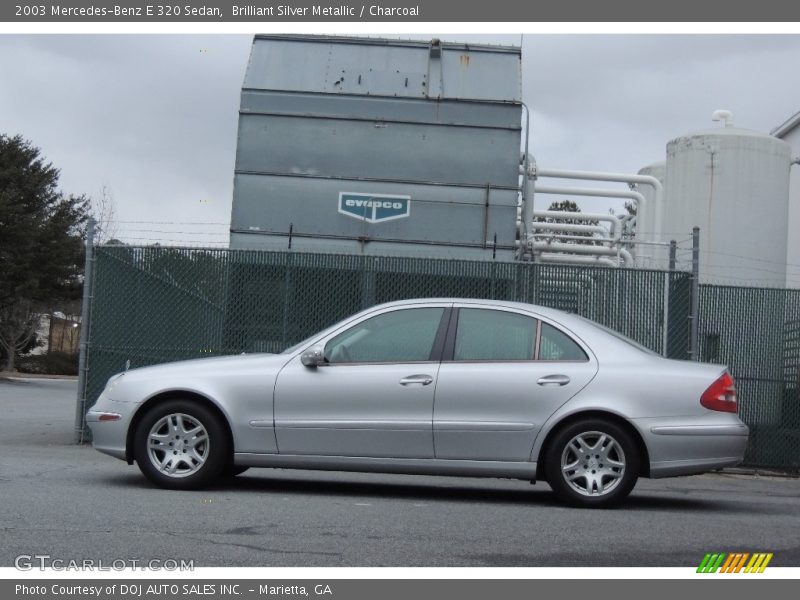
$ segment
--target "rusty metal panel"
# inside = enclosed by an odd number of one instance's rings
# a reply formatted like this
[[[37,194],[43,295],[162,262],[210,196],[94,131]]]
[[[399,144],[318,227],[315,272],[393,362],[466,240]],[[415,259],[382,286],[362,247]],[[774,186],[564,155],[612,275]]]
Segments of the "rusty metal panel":
[[[328,36],[276,35],[260,35],[255,37],[244,85],[246,89],[276,90],[320,93],[377,95],[420,98],[431,96],[454,99],[493,100],[516,102],[521,101],[521,50],[516,47],[488,45],[441,43],[438,58],[428,42],[371,38],[349,38]],[[428,88],[443,89],[442,94],[432,94]]]
[[[232,248],[285,248],[291,229],[294,250],[445,256],[512,257],[515,243],[521,137],[521,104],[519,100],[519,49],[391,40],[313,36],[256,36],[241,99],[231,231]],[[389,223],[381,219],[354,221],[339,204],[343,193],[372,198],[396,197],[405,209]]]

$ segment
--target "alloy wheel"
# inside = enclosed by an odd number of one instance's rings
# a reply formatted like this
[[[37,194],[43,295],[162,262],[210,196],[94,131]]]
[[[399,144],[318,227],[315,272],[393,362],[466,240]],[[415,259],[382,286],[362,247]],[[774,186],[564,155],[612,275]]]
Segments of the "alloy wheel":
[[[210,449],[209,436],[205,426],[196,418],[184,413],[172,413],[161,418],[150,428],[147,438],[147,454],[153,466],[161,473],[172,478],[181,478],[190,476],[199,471],[203,466],[208,458]]]
[[[604,496],[612,492],[621,482],[625,473],[626,457],[621,445],[613,436],[600,431],[587,431],[574,436],[565,446],[560,459],[562,477],[571,489],[583,496],[595,497]]]

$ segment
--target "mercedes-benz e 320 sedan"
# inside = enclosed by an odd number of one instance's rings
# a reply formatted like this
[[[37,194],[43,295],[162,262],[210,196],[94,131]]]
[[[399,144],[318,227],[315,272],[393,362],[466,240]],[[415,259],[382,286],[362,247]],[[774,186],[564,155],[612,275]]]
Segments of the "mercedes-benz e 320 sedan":
[[[342,321],[279,354],[255,354],[193,360],[131,370],[113,377],[87,416],[97,450],[138,465],[145,476],[157,486],[176,489],[197,488],[252,467],[262,467],[462,476],[485,476],[547,481],[557,496],[574,505],[602,507],[624,499],[641,476],[655,478],[699,473],[737,464],[742,460],[749,430],[738,418],[734,381],[723,366],[665,359],[624,337],[579,316],[534,305],[497,301],[445,299],[400,301],[373,307]]]

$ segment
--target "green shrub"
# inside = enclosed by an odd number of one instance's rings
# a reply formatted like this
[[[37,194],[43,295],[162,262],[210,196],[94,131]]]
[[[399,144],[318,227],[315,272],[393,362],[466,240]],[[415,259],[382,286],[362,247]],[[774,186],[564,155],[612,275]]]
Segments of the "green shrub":
[[[21,357],[17,360],[16,367],[19,373],[35,374],[58,375],[78,375],[78,355],[59,352],[51,352],[46,354]]]

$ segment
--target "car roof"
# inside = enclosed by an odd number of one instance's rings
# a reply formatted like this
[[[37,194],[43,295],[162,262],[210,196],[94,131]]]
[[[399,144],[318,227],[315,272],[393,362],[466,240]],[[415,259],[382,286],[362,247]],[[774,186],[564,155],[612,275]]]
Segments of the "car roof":
[[[371,307],[369,311],[387,308],[431,304],[441,304],[452,303],[462,305],[470,304],[522,310],[543,318],[551,320],[578,337],[593,351],[611,347],[616,350],[608,356],[614,356],[623,360],[634,358],[642,359],[645,355],[641,350],[632,346],[605,330],[598,324],[577,314],[539,305],[514,301],[451,297],[449,298],[419,298],[402,300],[385,303]],[[658,358],[658,354],[648,355],[648,358]]]
[[[513,301],[469,298],[459,298],[452,297],[448,298],[423,298],[407,299],[389,302],[371,307],[373,309],[430,303],[444,303],[473,304],[487,306],[514,308],[537,313],[545,317],[550,317],[556,320],[567,318],[571,319],[577,316],[575,314],[553,308],[527,303]]]

